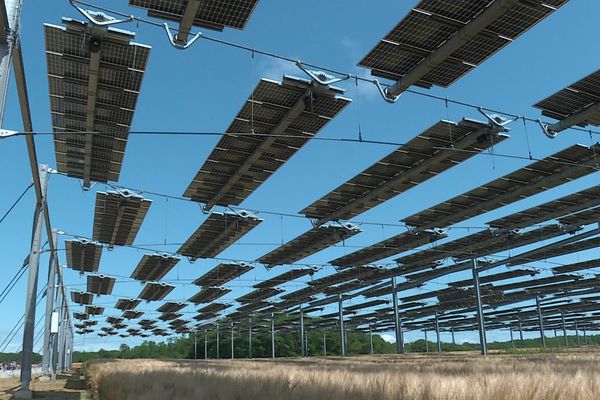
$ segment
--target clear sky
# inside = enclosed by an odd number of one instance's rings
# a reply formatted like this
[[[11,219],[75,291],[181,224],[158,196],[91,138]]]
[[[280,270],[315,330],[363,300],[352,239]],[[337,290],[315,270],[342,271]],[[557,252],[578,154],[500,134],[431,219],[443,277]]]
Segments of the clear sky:
[[[184,52],[171,48],[162,29],[144,24],[127,23],[119,27],[136,32],[136,42],[153,46],[131,130],[198,131],[224,131],[261,77],[281,80],[283,73],[306,77],[295,65],[256,54],[253,60],[249,52],[201,40]],[[535,118],[540,114],[531,105],[600,67],[598,28],[600,1],[573,0],[447,89],[435,88],[427,92]],[[204,32],[208,35],[366,77],[370,72],[355,65],[418,1],[265,0],[261,0],[244,31]],[[403,231],[402,226],[384,226],[493,179],[526,165],[529,161],[499,156],[505,154],[528,157],[528,144],[535,158],[541,158],[576,143],[591,144],[589,134],[568,130],[552,141],[544,136],[537,124],[511,123],[511,138],[494,147],[494,155],[482,154],[357,217],[355,221],[379,224],[360,224],[363,233],[300,262],[321,264]],[[241,205],[247,209],[296,213],[396,148],[392,146],[312,140]],[[320,137],[357,138],[360,125],[364,139],[405,143],[441,119],[484,118],[477,111],[407,93],[395,104],[384,103],[373,84],[345,82],[339,84],[354,102],[319,133]],[[218,140],[217,136],[155,136],[130,135],[119,185],[167,194],[181,195]],[[25,0],[21,36],[35,131],[51,131],[42,23],[60,24],[61,16],[83,19],[65,0],[41,1]],[[161,251],[176,251],[206,217],[194,203],[146,195],[154,201],[135,243]],[[75,179],[54,175],[48,184],[49,204],[53,228],[85,237],[91,237],[95,191],[108,189],[103,183],[86,192]],[[31,190],[0,227],[0,288],[13,277],[29,250],[35,194]],[[266,221],[220,255],[235,260],[253,260],[309,229],[309,220],[258,213]],[[0,140],[0,213],[4,212],[31,181],[24,137]],[[480,229],[486,221],[598,184],[597,173],[462,223],[450,230],[448,241]],[[166,300],[184,301],[199,289],[189,283],[218,264],[217,260],[199,260],[191,265],[185,258],[164,279],[178,285]],[[103,252],[99,273],[128,278],[144,252],[126,247]],[[0,341],[23,314],[26,279],[22,279],[5,301],[0,304]],[[260,280],[285,272],[291,266],[280,266],[268,272],[258,264],[253,271],[227,285],[234,290],[222,299],[230,301],[251,290],[250,286]],[[112,295],[96,297],[95,303],[108,307],[105,316],[118,314],[112,307],[119,297],[136,297],[143,285],[127,279],[116,284]],[[92,336],[76,338],[77,349],[115,348],[122,342],[137,344],[140,339],[101,339]],[[11,85],[3,128],[22,130],[16,93]],[[36,136],[39,161],[56,168],[52,135]],[[65,268],[65,280],[70,290],[85,290],[85,277]],[[143,17],[145,11],[128,7],[125,0],[105,0],[101,5]],[[599,257],[598,249],[554,260],[568,262]],[[460,274],[436,280],[420,290],[435,290],[445,287],[444,282],[468,277]],[[139,305],[152,318],[160,302]],[[46,276],[48,256],[44,255],[40,272],[40,289]],[[458,340],[478,341],[476,332],[457,335]],[[508,332],[492,332],[488,339],[508,340]],[[302,288],[306,278],[283,286],[287,290]],[[18,350],[22,339],[20,333],[7,349]],[[330,266],[315,274],[315,278],[335,272]],[[422,333],[410,332],[406,339],[415,340]],[[62,234],[58,248],[64,248],[62,241],[71,237]],[[59,253],[60,263],[65,264],[65,253]],[[552,264],[538,263],[542,269]],[[192,316],[193,306],[185,309]]]

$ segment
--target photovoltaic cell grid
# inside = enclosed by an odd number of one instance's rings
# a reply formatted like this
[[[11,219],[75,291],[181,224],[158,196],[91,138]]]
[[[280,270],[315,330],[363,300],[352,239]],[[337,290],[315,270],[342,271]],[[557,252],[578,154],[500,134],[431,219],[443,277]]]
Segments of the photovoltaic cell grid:
[[[81,273],[88,272],[97,272],[99,268],[99,265],[102,253],[102,245],[92,242],[84,240],[65,240],[67,265],[68,267]]]
[[[135,195],[126,194],[114,191],[107,192],[97,192],[96,199],[93,229],[93,239],[111,245],[132,245],[137,234],[152,202],[151,200]]]
[[[285,272],[270,279],[264,280],[257,284],[252,287],[257,288],[265,288],[272,287],[289,282],[296,279],[309,275],[313,275],[317,270],[313,268],[294,268],[289,271]]]
[[[491,275],[481,276],[479,277],[480,284],[484,284],[489,283],[521,277],[529,276],[533,276],[539,272],[533,269],[524,269],[520,268],[518,269],[514,269]],[[454,287],[464,287],[473,285],[473,279],[466,279],[464,280],[451,282],[447,285]]]
[[[230,246],[263,221],[263,220],[245,212],[229,212],[221,213],[215,212],[210,215],[180,248],[177,253],[188,257],[194,260],[198,258],[213,258]]]
[[[345,107],[350,103],[349,99],[338,96],[344,90],[331,87],[324,88],[305,80],[286,76],[282,83],[263,78],[227,130],[228,135],[222,137],[186,190],[184,196],[196,201],[214,205],[238,205],[290,158]]]
[[[591,147],[577,144],[544,159],[531,164],[452,199],[443,202],[433,207],[402,220],[406,224],[423,228],[443,227],[454,224],[541,192],[595,172],[590,166],[595,163],[596,155],[600,150],[600,144],[595,144]]]
[[[190,298],[188,301],[195,304],[209,303],[218,298],[223,296],[232,290],[227,288],[211,287],[205,287],[200,291]]]
[[[566,265],[557,267],[553,267],[553,271],[560,273],[565,273],[578,271],[595,268],[600,268],[600,259],[595,259],[587,261],[581,262]],[[593,271],[596,272],[600,272],[600,271]]]
[[[387,35],[359,62],[359,66],[370,68],[373,75],[395,80],[399,80],[431,55],[471,21],[484,11],[494,1],[490,0],[423,0]],[[551,0],[540,2],[518,2],[479,33],[462,44],[457,50],[434,65],[418,82],[419,86],[429,87],[433,85],[446,87],[480,64],[565,3],[568,0]]]
[[[138,296],[138,298],[148,301],[154,301],[161,300],[169,294],[175,287],[175,286],[164,283],[154,282],[148,282],[144,287]]]
[[[600,69],[534,105],[534,107],[542,110],[542,114],[555,119],[562,120],[572,115],[583,111],[590,106],[600,102]],[[596,126],[600,126],[600,113],[597,113],[588,120],[584,121],[579,125],[583,126],[590,124]]]
[[[91,305],[93,301],[93,294],[84,292],[72,291],[71,294],[71,301],[77,303],[81,305]]]
[[[172,302],[166,302],[156,310],[162,313],[174,313],[186,307],[187,305],[186,303]]]
[[[243,29],[257,4],[259,0],[201,0],[193,24],[205,28],[221,31],[226,27],[239,29]],[[196,0],[128,0],[131,6],[147,9],[149,16],[174,21],[180,21],[184,15],[187,3],[192,3]]]
[[[307,257],[357,234],[362,231],[355,226],[347,223],[345,224],[334,224],[327,226],[323,226],[315,227],[278,248],[259,258],[258,261],[269,267],[285,264],[292,263]]]
[[[316,218],[323,222],[327,220],[350,219],[375,206],[380,204],[401,193],[406,191],[443,172],[506,139],[508,136],[502,133],[503,129],[470,119],[464,119],[458,123],[442,120],[391,153],[350,180],[299,212],[310,218]]]
[[[193,284],[205,287],[216,286],[220,286],[246,273],[253,269],[252,265],[245,263],[222,263],[211,270],[194,281]]]
[[[284,291],[282,289],[269,287],[265,288],[256,289],[249,293],[239,297],[236,300],[241,303],[250,303],[266,299],[274,296]]]
[[[149,255],[147,254],[143,256],[138,265],[131,275],[132,278],[142,281],[157,281],[163,278],[180,260],[178,257],[171,256],[167,254],[155,254]]]
[[[548,259],[578,252],[598,247],[600,247],[600,236],[586,239],[571,243],[549,250],[543,252],[539,252],[533,255],[528,255],[512,259],[507,265],[518,265],[522,263]]]
[[[144,316],[144,312],[140,311],[127,310],[122,313],[124,318],[129,320],[134,319],[140,318],[143,314]]]
[[[138,306],[140,304],[141,300],[137,299],[119,299],[114,307],[121,310],[132,310]]]
[[[113,288],[116,281],[116,278],[103,275],[87,275],[87,291],[99,295],[107,295],[112,293]]]
[[[104,31],[92,29],[88,24],[69,19],[63,19],[66,28],[45,23],[46,51],[53,130],[58,170],[72,177],[84,179],[86,152],[90,158],[90,179],[99,182],[118,181],[129,133],[149,54],[150,47],[130,42],[135,34],[110,28]],[[92,134],[83,134],[83,132],[95,132]]]

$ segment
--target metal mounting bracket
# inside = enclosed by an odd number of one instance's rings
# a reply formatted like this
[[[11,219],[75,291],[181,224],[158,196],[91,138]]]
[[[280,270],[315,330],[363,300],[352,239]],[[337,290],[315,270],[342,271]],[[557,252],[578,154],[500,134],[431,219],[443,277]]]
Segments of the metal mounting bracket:
[[[505,127],[509,124],[520,118],[518,117],[513,117],[512,119],[508,119],[504,117],[497,114],[489,114],[484,111],[482,107],[478,107],[478,111],[487,118],[490,123],[499,127],[505,128],[503,127]]]
[[[194,35],[191,40],[188,41],[184,43],[178,41],[176,35],[173,35],[169,26],[166,22],[164,26],[165,31],[170,42],[172,46],[179,50],[184,50],[191,46],[197,39],[199,39],[203,32],[199,32]]]
[[[297,60],[296,64],[300,69],[308,75],[315,81],[320,84],[325,85],[330,85],[342,81],[348,80],[352,76],[348,75],[341,78],[336,77],[328,74],[322,71],[317,71],[309,70],[303,65],[301,61]]]
[[[9,137],[19,135],[19,132],[10,130],[2,129],[0,129],[0,139],[8,138]]]
[[[76,0],[69,0],[69,3],[91,22],[95,25],[100,26],[108,26],[117,24],[122,23],[130,22],[134,20],[134,16],[132,15],[126,18],[122,19],[117,19],[106,14],[102,12],[96,12],[89,10],[85,10],[76,4]]]
[[[391,104],[396,103],[398,99],[399,99],[401,95],[393,95],[389,94],[388,89],[389,88],[383,88],[377,79],[376,79],[372,81],[378,89],[381,95],[385,101]]]
[[[548,138],[553,139],[557,137],[558,133],[550,129],[550,125],[545,123],[538,119],[537,121],[541,128],[544,133]]]

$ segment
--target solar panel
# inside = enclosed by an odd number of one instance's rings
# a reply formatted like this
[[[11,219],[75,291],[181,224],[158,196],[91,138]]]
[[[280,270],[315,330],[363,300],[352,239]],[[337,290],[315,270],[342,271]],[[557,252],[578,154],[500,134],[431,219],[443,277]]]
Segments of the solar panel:
[[[515,0],[509,3],[489,0],[423,0],[357,64],[371,69],[371,74],[398,81],[399,93],[413,84],[428,87],[432,85],[446,87],[483,62],[555,10],[568,0],[552,0],[541,2],[522,2]]]
[[[193,25],[209,29],[221,31],[226,27],[240,29],[244,29],[249,18],[257,5],[258,0],[144,0],[129,0],[129,5],[142,8],[147,9],[149,16],[178,22],[182,22],[186,16],[191,13],[189,26]]]
[[[600,186],[594,186],[594,187],[580,191],[523,211],[489,222],[488,225],[497,228],[509,229],[522,228],[537,224],[577,212],[592,207],[600,205]]]
[[[73,315],[74,318],[78,320],[87,320],[89,317],[87,313],[84,313],[74,312]]]
[[[264,301],[256,301],[252,300],[252,302],[247,302],[242,306],[237,309],[236,312],[243,313],[252,313],[265,308],[271,306],[271,303]],[[261,289],[264,290],[271,290],[269,289]]]
[[[600,126],[600,110],[597,109],[597,104],[600,103],[600,70],[597,70],[584,78],[572,84],[534,105],[535,108],[541,109],[543,115],[554,119],[561,120],[583,113],[595,106],[596,110],[581,118],[574,118],[571,125],[577,125],[584,126],[588,125]]]
[[[180,248],[177,252],[194,260],[198,258],[213,258],[230,246],[263,221],[251,214],[245,211],[233,212],[227,212],[222,213],[212,212],[208,217],[200,226]]]
[[[283,83],[262,79],[227,130],[228,135],[223,136],[186,190],[184,196],[196,201],[206,203],[206,210],[215,205],[238,205],[290,158],[345,107],[351,100],[336,95],[344,93],[342,89],[330,87],[293,77],[284,76]]]
[[[124,311],[122,315],[123,315],[124,318],[129,320],[134,319],[140,318],[143,314],[144,316],[144,312],[140,311],[136,311],[128,310],[126,311]]]
[[[596,155],[600,150],[600,145],[596,144],[592,147],[576,144],[543,159],[465,193],[402,220],[406,224],[422,228],[445,227],[493,210],[514,202],[595,172],[591,165],[595,165]]]
[[[67,266],[72,269],[78,271],[82,274],[85,272],[97,272],[98,270],[102,252],[102,245],[85,240],[65,240]]]
[[[227,288],[211,287],[205,287],[188,300],[188,301],[195,304],[209,303],[218,298],[223,296],[232,290]]]
[[[89,305],[85,307],[85,313],[88,315],[101,315],[104,311],[104,307],[94,306],[89,306]]]
[[[163,278],[180,260],[179,258],[165,253],[160,254],[144,255],[130,277],[142,281],[157,281]]]
[[[224,310],[230,307],[231,307],[231,305],[226,303],[211,303],[197,310],[198,313],[204,313],[202,314],[209,313],[216,313]]]
[[[315,287],[324,287],[353,280],[357,280],[369,283],[382,279],[382,277],[386,275],[387,270],[381,266],[373,265],[367,265],[363,266],[359,266],[343,270],[330,275],[319,278],[309,282],[309,285]]]
[[[470,260],[463,262],[459,263],[442,267],[439,267],[435,264],[433,264],[424,268],[424,272],[413,273],[411,274],[405,275],[405,278],[410,281],[421,282],[425,282],[437,278],[451,274],[471,269],[472,265]],[[484,262],[480,262],[480,264]]]
[[[265,288],[256,289],[251,292],[237,298],[236,300],[241,303],[247,303],[254,302],[266,299],[274,296],[278,294],[283,292],[283,290],[276,288],[269,287]]]
[[[419,231],[409,230],[377,243],[354,252],[330,261],[330,264],[340,267],[349,267],[355,265],[367,264],[418,247],[431,243],[448,235],[438,230],[427,230]]]
[[[577,252],[599,247],[600,247],[600,237],[593,237],[595,238],[586,239],[571,243],[549,250],[547,250],[533,254],[529,254],[522,257],[513,258],[507,265],[518,265],[526,262],[530,262],[558,257],[563,255],[572,254]]]
[[[141,300],[137,299],[119,299],[114,307],[121,310],[131,310],[135,308],[140,304]]]
[[[302,277],[309,275],[313,275],[317,270],[316,268],[293,268],[288,271],[267,280],[264,280],[257,284],[252,287],[257,288],[265,288],[272,287],[289,282]]]
[[[504,280],[518,278],[518,277],[533,276],[539,272],[533,269],[512,269],[497,274],[480,276],[479,279],[480,284],[490,283]],[[449,286],[456,287],[473,286],[473,279],[464,279],[466,280],[457,281],[448,283]]]
[[[107,192],[97,192],[94,217],[93,230],[93,239],[111,245],[132,245],[135,239],[152,202],[151,200],[126,192],[109,191]]]
[[[81,305],[91,305],[93,302],[93,297],[94,297],[92,293],[81,292],[77,291],[72,291],[71,294],[71,300],[75,303],[77,303]]]
[[[363,296],[368,298],[373,297],[377,297],[385,295],[388,295],[392,293],[392,288],[391,283],[381,288],[377,288],[363,292]],[[416,288],[421,287],[423,284],[419,282],[411,281],[407,281],[409,282],[405,282],[397,284],[397,292],[399,292]]]
[[[319,219],[317,225],[330,220],[343,219],[347,220],[404,192],[472,157],[478,153],[509,137],[502,133],[503,128],[468,119],[464,119],[458,123],[442,120],[391,153],[373,165],[301,211],[306,217]]]
[[[301,235],[263,256],[257,260],[269,268],[279,265],[293,263],[307,257],[357,234],[362,231],[358,227],[349,223],[336,223],[325,226],[314,227]]]
[[[587,261],[575,263],[570,264],[557,267],[553,267],[553,272],[562,273],[566,273],[596,268],[600,267],[600,257],[599,259],[595,259]]]
[[[162,313],[174,313],[186,307],[187,305],[186,303],[174,302],[166,302],[156,310]]]
[[[163,314],[157,318],[161,320],[162,321],[167,321],[176,319],[182,316],[182,314],[178,313],[170,312],[168,312]]]
[[[559,219],[559,223],[568,226],[580,226],[587,225],[600,222],[600,207],[597,207],[590,209],[566,216]]]
[[[131,42],[134,33],[112,28],[101,29],[79,21],[63,18],[66,27],[44,24],[51,111],[58,171],[73,177],[83,179],[85,187],[89,187],[90,180],[104,183],[118,180],[131,125],[151,47]]]
[[[138,298],[148,301],[154,301],[161,300],[169,294],[175,287],[175,286],[169,284],[158,282],[147,282],[141,292],[138,296]]]
[[[109,324],[113,325],[122,323],[124,319],[120,317],[109,316],[106,320]]]
[[[194,281],[193,284],[205,287],[216,286],[220,286],[240,276],[253,269],[253,267],[249,264],[240,262],[242,263],[222,263]]]
[[[99,295],[106,295],[111,294],[116,280],[116,278],[103,275],[87,275],[87,291]]]
[[[511,290],[527,288],[562,282],[573,281],[579,279],[579,275],[567,274],[562,275],[557,275],[541,278],[517,282],[501,285],[496,286],[497,289],[502,290]]]
[[[307,286],[307,287],[291,292],[285,294],[280,297],[284,300],[292,302],[297,301],[305,300],[310,301],[313,295],[320,293],[322,291],[322,287],[318,286]]]

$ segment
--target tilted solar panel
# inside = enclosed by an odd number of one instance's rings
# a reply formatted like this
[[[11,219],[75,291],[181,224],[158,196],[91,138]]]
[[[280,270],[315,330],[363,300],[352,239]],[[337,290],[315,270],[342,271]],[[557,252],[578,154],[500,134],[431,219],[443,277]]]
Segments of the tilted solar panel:
[[[52,121],[58,170],[72,177],[84,179],[84,186],[89,187],[90,180],[101,182],[118,181],[129,133],[150,50],[149,46],[132,43],[133,33],[112,28],[104,29],[90,26],[90,24],[63,18],[66,27],[44,24]]]
[[[101,315],[104,311],[104,307],[94,306],[86,306],[85,309],[85,313],[88,315]]]
[[[230,304],[222,303],[212,303],[197,310],[198,313],[216,313],[224,310],[232,306]]]
[[[227,212],[222,213],[212,212],[208,217],[200,226],[180,248],[177,252],[194,260],[198,258],[211,258],[215,257],[263,221],[253,215],[244,211],[234,212]]]
[[[78,271],[82,274],[85,272],[97,272],[98,270],[102,252],[102,245],[85,240],[65,240],[67,266],[72,269]]]
[[[592,207],[600,205],[600,186],[594,186],[594,187],[577,192],[528,209],[487,223],[491,227],[507,229],[522,228],[537,224],[567,215]]]
[[[541,109],[543,115],[559,120],[563,120],[576,114],[581,113],[593,105],[600,103],[600,70],[597,70],[584,78],[574,83],[534,105],[535,108]],[[574,122],[578,125],[583,126],[589,125],[600,126],[600,111],[597,110],[585,118]]]
[[[163,313],[174,313],[186,307],[187,305],[186,303],[174,302],[166,302],[158,308],[157,311]]]
[[[398,81],[396,95],[414,84],[425,87],[433,85],[446,87],[480,64],[565,3],[568,0],[555,0],[530,2],[526,3],[518,0],[499,1],[489,0],[423,0],[357,64],[371,69],[371,74]]]
[[[552,270],[559,273],[566,273],[578,271],[595,268],[600,268],[600,257],[599,259],[595,259],[587,261],[581,262],[555,267],[554,266]]]
[[[406,224],[422,228],[445,227],[488,212],[508,204],[595,172],[591,166],[595,164],[596,155],[600,150],[600,145],[596,144],[591,147],[577,144],[556,153],[470,191],[406,218],[402,219]]]
[[[253,286],[255,288],[262,288],[273,287],[308,275],[312,275],[318,270],[315,268],[294,268],[290,270],[274,277],[263,281]]]
[[[179,258],[165,253],[160,254],[144,255],[130,277],[142,281],[157,281],[163,278],[180,260]]]
[[[112,293],[113,288],[117,278],[103,275],[87,275],[87,291],[99,295],[107,295]]]
[[[144,316],[144,312],[141,311],[125,310],[122,315],[124,318],[129,320],[134,319],[140,318],[143,314]]]
[[[119,299],[115,305],[115,308],[122,310],[131,310],[135,308],[140,304],[141,300],[137,299]]]
[[[469,119],[464,119],[458,123],[442,120],[397,149],[356,176],[304,209],[300,213],[310,218],[318,219],[317,225],[327,221],[342,219],[347,220],[404,192],[472,157],[509,137],[502,133],[506,129]]]
[[[238,205],[290,158],[321,129],[349,104],[350,100],[336,95],[343,93],[342,89],[328,87],[297,78],[285,76],[282,83],[263,78],[227,130],[228,135],[223,136],[186,190],[184,196],[196,201],[206,203],[206,210],[215,205]]]
[[[266,299],[277,295],[278,294],[283,292],[283,290],[278,288],[269,287],[265,288],[256,289],[249,293],[237,298],[236,300],[241,303],[247,303],[254,302]]]
[[[364,266],[359,266],[337,272],[333,274],[322,277],[309,282],[309,285],[315,287],[324,287],[353,280],[359,280],[368,283],[382,279],[387,273],[387,271],[384,267],[376,265],[366,265]]]
[[[97,192],[94,216],[93,231],[93,239],[111,245],[132,245],[135,239],[152,202],[152,201],[137,195],[133,195],[128,192],[107,191],[109,192]]]
[[[93,299],[94,295],[91,293],[72,291],[71,294],[71,301],[72,301],[81,305],[90,305],[93,303]]]
[[[490,283],[504,280],[518,278],[518,277],[533,276],[538,273],[536,270],[530,269],[514,269],[491,275],[480,276],[479,279],[480,284]],[[448,283],[449,286],[456,287],[473,286],[473,279],[464,279],[466,280],[457,281]]]
[[[178,22],[181,21],[186,13],[186,6],[195,5],[195,12],[193,14],[193,25],[209,29],[221,31],[226,27],[240,29],[244,29],[249,18],[257,5],[258,0],[128,0],[131,6],[147,9],[149,16]]]
[[[446,237],[447,233],[434,230],[415,231],[409,230],[377,243],[354,252],[330,261],[330,264],[340,267],[350,267],[356,265],[361,265],[380,260],[387,257],[434,242],[439,239]]]
[[[246,273],[253,269],[252,265],[245,263],[221,263],[210,271],[200,277],[193,282],[193,284],[206,287],[215,286],[220,286]]]
[[[293,239],[258,259],[258,261],[270,268],[277,265],[287,264],[292,263],[305,258],[322,250],[338,243],[361,232],[359,228],[352,224],[348,223],[341,224],[335,223],[327,226],[323,226],[314,227],[308,231]]]
[[[188,301],[195,304],[209,303],[218,298],[232,291],[228,288],[210,287],[205,287],[189,299]]]
[[[547,250],[533,254],[528,254],[521,257],[514,258],[506,265],[518,265],[523,263],[552,258],[561,256],[599,247],[600,247],[600,236],[582,240],[576,242],[567,244],[550,250]]]
[[[595,207],[573,214],[563,217],[559,218],[559,223],[569,226],[574,226],[581,225],[579,226],[587,225],[600,222],[600,207]]]
[[[175,286],[169,284],[157,282],[147,282],[142,290],[138,296],[138,298],[148,301],[154,301],[161,300],[169,294],[175,287]]]

